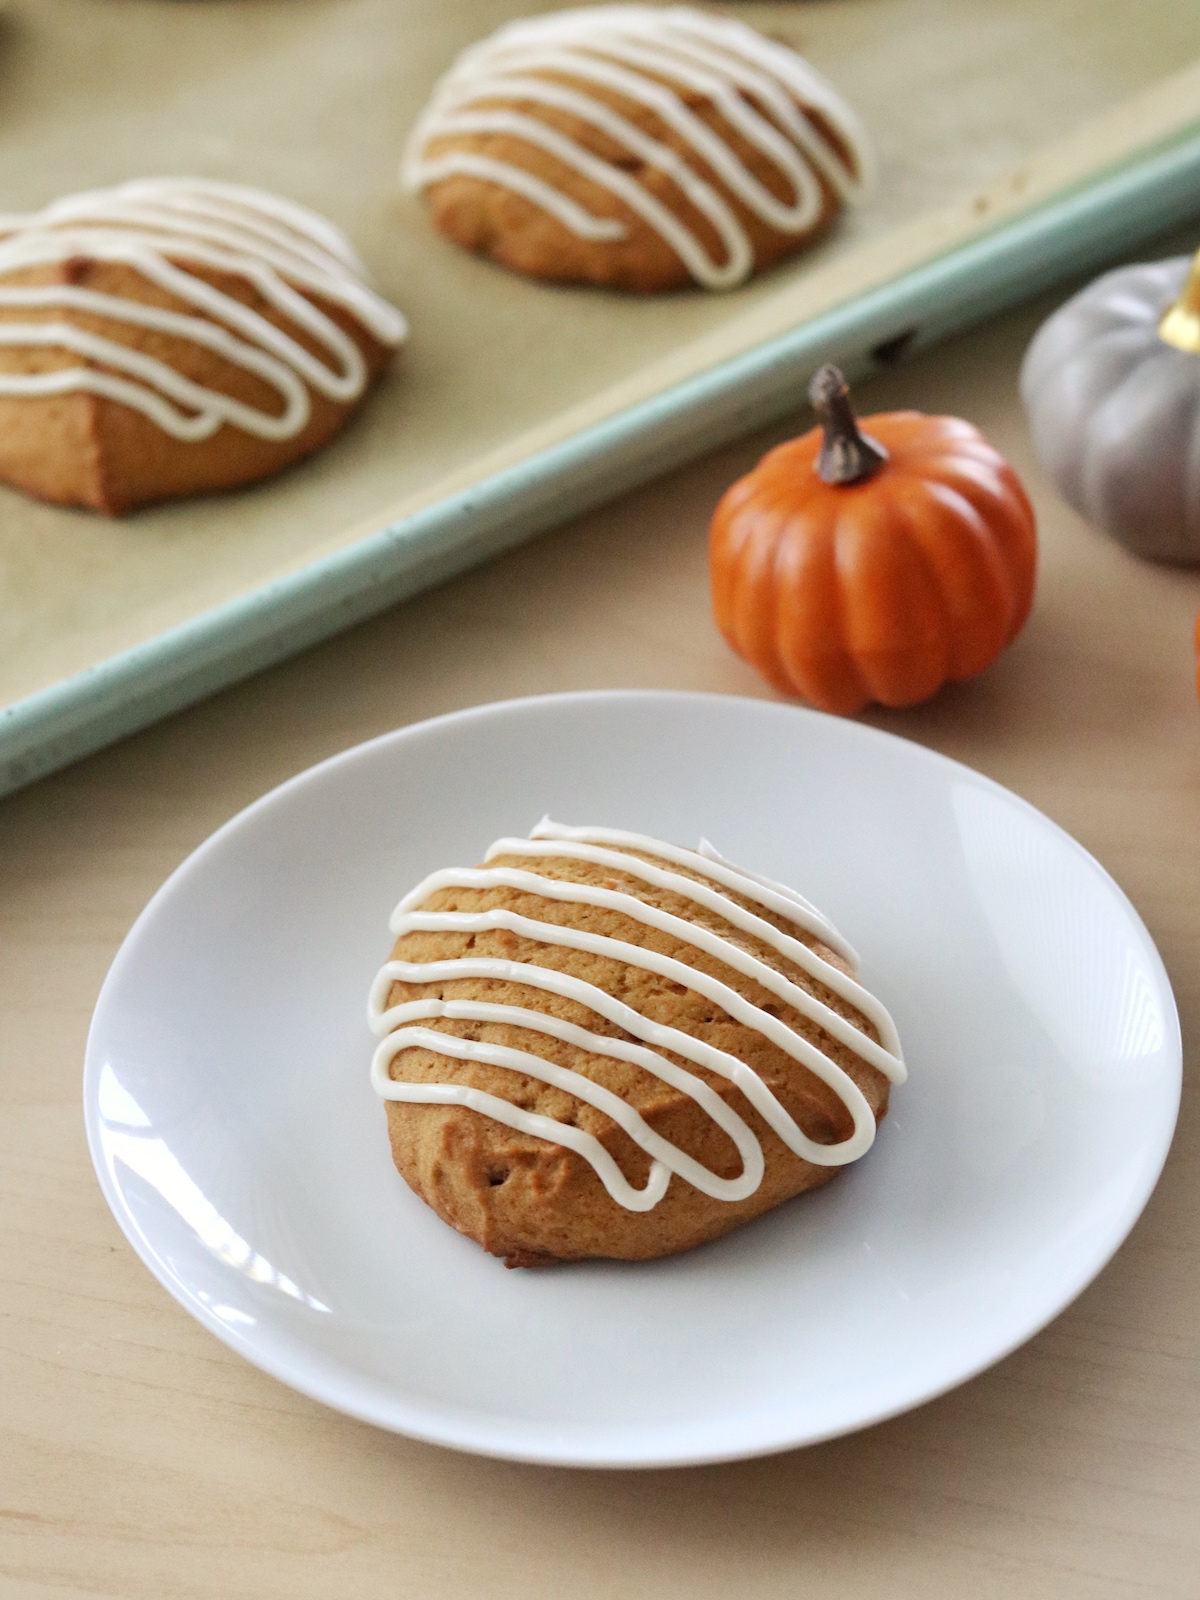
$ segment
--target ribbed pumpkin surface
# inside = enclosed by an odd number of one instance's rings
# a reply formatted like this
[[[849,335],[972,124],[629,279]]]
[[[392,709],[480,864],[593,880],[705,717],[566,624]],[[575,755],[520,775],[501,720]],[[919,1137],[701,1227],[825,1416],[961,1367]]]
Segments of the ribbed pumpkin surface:
[[[1032,604],[1036,566],[1036,537],[1033,510],[1014,471],[977,429],[960,419],[897,411],[863,419],[862,430],[887,448],[889,460],[872,478],[852,485],[828,485],[815,471],[823,433],[819,427],[772,450],[721,498],[710,534],[710,568],[715,618],[727,641],[776,688],[834,713],[854,713],[872,701],[899,707],[926,699],[948,680],[964,679],[984,669],[1019,632]]]

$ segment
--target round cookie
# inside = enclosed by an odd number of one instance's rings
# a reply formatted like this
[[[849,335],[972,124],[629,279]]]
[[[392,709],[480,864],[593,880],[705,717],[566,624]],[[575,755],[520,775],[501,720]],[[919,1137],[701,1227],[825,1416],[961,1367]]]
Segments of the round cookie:
[[[243,186],[193,179],[149,179],[65,198],[32,215],[0,216],[0,480],[43,499],[120,515],[138,504],[242,485],[278,470],[323,445],[337,432],[406,334],[404,318],[370,288],[364,268],[340,230],[304,207]]]
[[[868,142],[852,109],[802,56],[739,22],[683,7],[612,5],[554,13],[511,23],[465,52],[442,78],[411,136],[401,172],[406,188],[425,192],[438,230],[461,245],[535,277],[653,293],[693,283],[726,290],[813,241],[864,187],[872,164]]]
[[[892,1019],[854,978],[854,954],[816,910],[793,892],[746,873],[717,857],[610,830],[564,828],[546,821],[526,840],[500,839],[481,868],[436,872],[403,899],[393,920],[397,944],[371,990],[371,1024],[383,1037],[372,1064],[373,1085],[385,1100],[393,1158],[404,1179],[443,1219],[513,1267],[591,1257],[646,1259],[689,1249],[828,1179],[867,1149],[904,1068]]]

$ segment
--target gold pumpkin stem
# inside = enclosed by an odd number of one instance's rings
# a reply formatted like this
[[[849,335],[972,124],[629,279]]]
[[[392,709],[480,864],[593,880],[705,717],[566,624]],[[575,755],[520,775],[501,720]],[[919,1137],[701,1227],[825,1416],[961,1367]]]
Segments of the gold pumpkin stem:
[[[1159,336],[1165,342],[1188,353],[1200,354],[1200,253],[1194,260],[1187,281],[1179,298],[1166,313],[1159,325]]]
[[[849,388],[841,370],[827,362],[817,372],[809,385],[809,399],[821,420],[824,432],[823,441],[815,466],[821,480],[830,485],[846,486],[862,482],[874,475],[888,459],[888,453],[883,446],[860,431],[851,401]]]

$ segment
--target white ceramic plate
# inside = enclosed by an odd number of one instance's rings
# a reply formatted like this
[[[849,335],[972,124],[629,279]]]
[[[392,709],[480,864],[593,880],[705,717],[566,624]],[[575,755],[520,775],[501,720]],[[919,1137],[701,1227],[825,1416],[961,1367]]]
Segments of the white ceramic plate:
[[[176,872],[140,917],[114,964],[97,1006],[84,1073],[88,1137],[104,1194],[132,1244],[162,1283],[205,1326],[268,1373],[349,1414],[444,1445],[532,1461],[589,1465],[678,1464],[741,1457],[819,1440],[901,1412],[975,1374],[1040,1329],[1090,1281],[1124,1239],[1156,1181],[1174,1128],[1182,1069],[1177,1017],[1163,965],[1138,917],[1107,874],[1063,832],[1016,797],[962,766],[855,723],[768,703],[659,692],[559,696],[481,708],[410,728],[350,751],[283,785],[219,831]],[[911,1071],[870,1154],[831,1185],[691,1254],[659,1262],[511,1272],[441,1223],[395,1175],[368,1071],[367,986],[388,949],[387,917],[399,894],[436,865],[474,863],[494,837],[526,831],[547,811],[560,820],[623,827],[690,844],[704,834],[736,861],[797,886],[831,915],[864,956],[864,977],[896,1015]]]

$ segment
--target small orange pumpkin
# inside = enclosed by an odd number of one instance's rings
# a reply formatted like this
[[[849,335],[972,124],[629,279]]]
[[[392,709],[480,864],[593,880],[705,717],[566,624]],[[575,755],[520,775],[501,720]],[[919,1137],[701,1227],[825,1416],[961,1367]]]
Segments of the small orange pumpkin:
[[[768,452],[755,469],[728,489],[715,511],[710,534],[710,572],[715,618],[726,640],[776,688],[835,713],[852,714],[874,700],[893,707],[913,704],[931,696],[947,681],[980,673],[1014,638],[1031,610],[1036,570],[1036,531],[1033,511],[1016,473],[975,427],[959,419],[904,411],[874,415],[859,430],[842,373],[828,364],[817,373],[808,392],[823,425]]]

